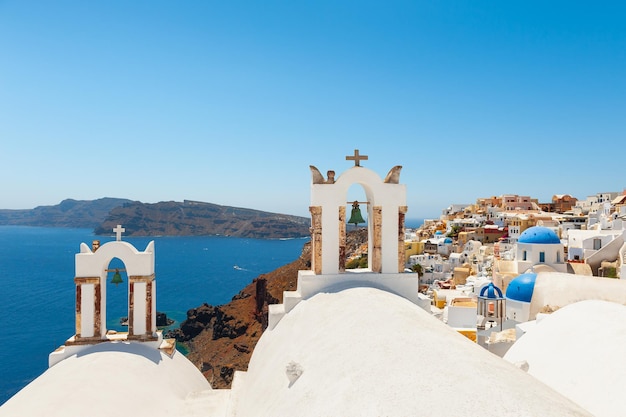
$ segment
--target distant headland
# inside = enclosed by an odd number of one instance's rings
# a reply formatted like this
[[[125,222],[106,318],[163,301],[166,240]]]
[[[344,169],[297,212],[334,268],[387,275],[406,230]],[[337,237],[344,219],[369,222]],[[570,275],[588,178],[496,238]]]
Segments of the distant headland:
[[[125,236],[188,236],[217,235],[254,238],[295,238],[309,236],[310,218],[273,213],[244,208],[224,206],[203,202],[186,200],[182,202],[169,201],[150,204],[120,198],[103,198],[95,200],[79,200],[67,199],[55,206],[40,206],[33,209],[17,210],[0,209],[0,225],[13,225],[47,227],[93,228],[96,235],[109,235],[116,224],[124,224]]]

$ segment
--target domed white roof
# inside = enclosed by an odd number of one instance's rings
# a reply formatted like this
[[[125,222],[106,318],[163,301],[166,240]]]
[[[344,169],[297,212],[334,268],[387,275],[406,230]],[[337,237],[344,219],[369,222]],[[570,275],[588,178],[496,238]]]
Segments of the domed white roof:
[[[264,333],[254,351],[247,373],[236,374],[232,392],[233,414],[237,416],[409,416],[476,415],[487,416],[540,415],[545,416],[588,415],[585,411],[520,370],[473,343],[404,298],[373,288],[353,288],[334,293],[321,293],[301,302],[285,315],[274,329]]]
[[[115,342],[104,342],[90,347],[76,355],[65,359],[49,369],[0,407],[0,416],[44,416],[48,417],[129,415],[134,417],[141,416],[189,416],[190,401],[202,401],[202,394],[212,391],[209,383],[191,362],[176,351],[171,358],[159,350],[141,343]]]
[[[579,404],[597,416],[623,416],[626,408],[626,399],[623,394],[623,389],[626,384],[626,358],[623,351],[626,344],[626,306],[606,301],[594,300],[587,300],[565,306],[541,320],[509,349],[504,358],[512,363],[525,361],[529,364],[528,373]]]

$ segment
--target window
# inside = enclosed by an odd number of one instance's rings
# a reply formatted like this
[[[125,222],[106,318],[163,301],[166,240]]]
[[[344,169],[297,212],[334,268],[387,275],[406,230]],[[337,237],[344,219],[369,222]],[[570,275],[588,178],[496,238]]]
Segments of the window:
[[[539,262],[541,263],[545,263],[545,252],[540,252],[539,255]]]
[[[521,260],[526,261],[527,259],[527,251],[524,250],[523,253],[523,259]]]
[[[598,250],[601,249],[602,244],[601,243],[601,239],[597,238],[594,238],[593,241],[593,248],[594,250]]]

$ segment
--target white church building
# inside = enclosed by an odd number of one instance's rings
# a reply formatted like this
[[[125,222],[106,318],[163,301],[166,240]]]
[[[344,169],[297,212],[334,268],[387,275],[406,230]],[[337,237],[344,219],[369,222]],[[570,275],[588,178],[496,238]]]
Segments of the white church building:
[[[311,167],[312,269],[299,272],[297,290],[284,293],[283,303],[269,307],[269,325],[254,349],[247,372],[236,372],[231,389],[214,391],[198,370],[157,331],[154,322],[156,308],[153,242],[142,253],[121,239],[122,227],[117,228],[117,239],[94,250],[83,243],[76,257],[76,334],[50,356],[50,368],[0,407],[0,416],[179,416],[183,417],[302,416],[568,416],[618,415],[626,406],[622,395],[614,395],[609,406],[599,409],[597,390],[588,390],[593,398],[580,398],[586,386],[568,389],[551,388],[559,384],[534,373],[536,346],[528,345],[516,357],[522,365],[501,359],[454,331],[429,313],[429,302],[418,295],[418,274],[404,272],[404,216],[406,212],[406,187],[399,182],[401,166],[393,167],[384,179],[360,163],[369,159],[356,151],[345,159],[355,162],[336,179],[332,170],[325,178],[316,167]],[[346,208],[352,206],[346,195],[352,184],[362,185],[366,200],[358,203],[368,211],[368,268],[353,271],[345,268]],[[107,297],[102,284],[112,257],[122,259],[129,277],[129,333],[110,333],[102,319]],[[613,367],[604,369],[607,383],[611,374],[626,375],[624,355],[616,355]],[[620,334],[626,334],[625,306],[616,304],[621,322],[606,318]],[[547,260],[557,256],[558,247],[543,248]],[[541,280],[537,278],[533,302],[540,292]],[[573,362],[565,377],[570,378],[577,362]],[[577,329],[577,336],[585,338],[585,329]],[[612,338],[606,337],[603,342],[613,344]],[[567,356],[566,349],[558,351]]]

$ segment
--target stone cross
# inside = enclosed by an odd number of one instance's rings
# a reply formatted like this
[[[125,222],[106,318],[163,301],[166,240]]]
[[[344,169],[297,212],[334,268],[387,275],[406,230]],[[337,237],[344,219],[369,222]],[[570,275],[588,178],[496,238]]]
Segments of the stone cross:
[[[360,166],[360,161],[363,160],[368,160],[368,156],[366,155],[360,155],[358,149],[355,149],[354,154],[354,156],[346,156],[346,160],[354,160],[355,162],[355,166]]]
[[[117,225],[113,230],[116,234],[116,241],[121,241],[121,235],[124,231],[125,233],[125,229],[124,227],[123,229],[121,225]]]

